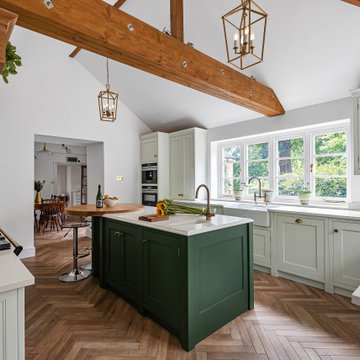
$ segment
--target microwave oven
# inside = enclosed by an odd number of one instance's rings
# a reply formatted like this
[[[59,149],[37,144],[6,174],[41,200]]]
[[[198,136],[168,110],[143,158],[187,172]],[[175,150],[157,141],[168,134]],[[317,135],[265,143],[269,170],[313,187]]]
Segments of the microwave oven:
[[[156,205],[158,201],[157,186],[143,186],[142,189],[142,204],[148,206],[156,206]]]

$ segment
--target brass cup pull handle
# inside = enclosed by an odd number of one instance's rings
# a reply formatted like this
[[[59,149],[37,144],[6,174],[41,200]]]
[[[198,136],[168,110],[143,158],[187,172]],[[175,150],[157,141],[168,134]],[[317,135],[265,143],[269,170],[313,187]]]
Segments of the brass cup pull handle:
[[[144,244],[148,242],[148,240],[144,240],[146,239],[142,240],[143,245]]]
[[[340,231],[338,229],[334,229],[334,233],[338,233]]]
[[[303,220],[299,218],[294,221],[299,224],[303,223]]]
[[[114,235],[115,233],[115,236],[121,236],[124,234],[121,232],[115,231]]]

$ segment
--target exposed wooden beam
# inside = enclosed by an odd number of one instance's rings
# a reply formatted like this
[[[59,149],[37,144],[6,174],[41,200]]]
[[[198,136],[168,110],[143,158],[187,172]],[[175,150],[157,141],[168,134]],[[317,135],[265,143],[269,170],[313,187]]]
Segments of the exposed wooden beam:
[[[273,90],[189,46],[184,44],[128,14],[109,5],[101,0],[70,0],[54,1],[55,7],[49,11],[41,0],[0,0],[0,7],[6,8],[19,14],[18,25],[49,36],[81,47],[90,51],[175,82],[266,115],[271,116],[284,114],[284,110]]]
[[[170,14],[171,28],[171,32],[172,36],[179,40],[183,42],[184,40],[184,35],[183,14],[183,0],[170,0]]]
[[[2,8],[0,8],[0,74],[6,61],[6,48],[12,32],[16,22],[18,18],[18,15],[12,12]]]
[[[360,6],[360,0],[341,0],[343,1],[351,4],[356,6]]]
[[[127,0],[119,0],[114,3],[113,7],[119,9],[123,4]],[[82,47],[76,47],[73,51],[69,56],[69,57],[73,58],[80,52],[81,48]]]

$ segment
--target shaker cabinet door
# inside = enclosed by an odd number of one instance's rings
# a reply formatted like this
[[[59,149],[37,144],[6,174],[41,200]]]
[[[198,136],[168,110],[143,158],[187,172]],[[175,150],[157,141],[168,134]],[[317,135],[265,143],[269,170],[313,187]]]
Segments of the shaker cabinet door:
[[[276,217],[278,257],[278,270],[305,278],[321,282],[325,282],[325,219],[310,218],[299,216],[280,215]]]
[[[158,317],[170,325],[177,327],[179,320],[180,298],[180,274],[181,270],[179,241],[177,238],[153,232],[143,231],[143,238],[144,260],[144,306]]]
[[[354,289],[360,285],[360,240],[360,223],[356,223],[336,221],[332,221],[332,227],[334,242],[333,258],[334,270],[334,281],[340,285],[347,285]]]
[[[156,162],[158,161],[158,141],[157,138],[143,140],[141,140],[141,162],[143,163]]]
[[[106,284],[120,291],[134,300],[138,300],[141,295],[142,280],[141,273],[141,261],[142,255],[140,231],[134,227],[124,225],[113,222],[107,222],[105,227],[104,252],[104,278]]]

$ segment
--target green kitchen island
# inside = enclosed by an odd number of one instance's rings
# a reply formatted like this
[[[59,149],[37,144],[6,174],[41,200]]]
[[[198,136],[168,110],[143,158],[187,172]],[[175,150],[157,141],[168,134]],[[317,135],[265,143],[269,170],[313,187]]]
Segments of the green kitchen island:
[[[203,216],[191,215],[174,215],[169,220],[158,222],[147,222],[138,220],[139,216],[156,213],[154,207],[146,207],[143,211],[121,214],[103,216],[100,220],[100,236],[94,239],[97,243],[98,255],[93,259],[94,267],[99,269],[100,286],[111,290],[136,306],[140,314],[149,316],[178,337],[184,349],[188,351],[192,350],[196,344],[238,316],[254,306],[252,236],[252,219],[217,215],[207,222]]]

